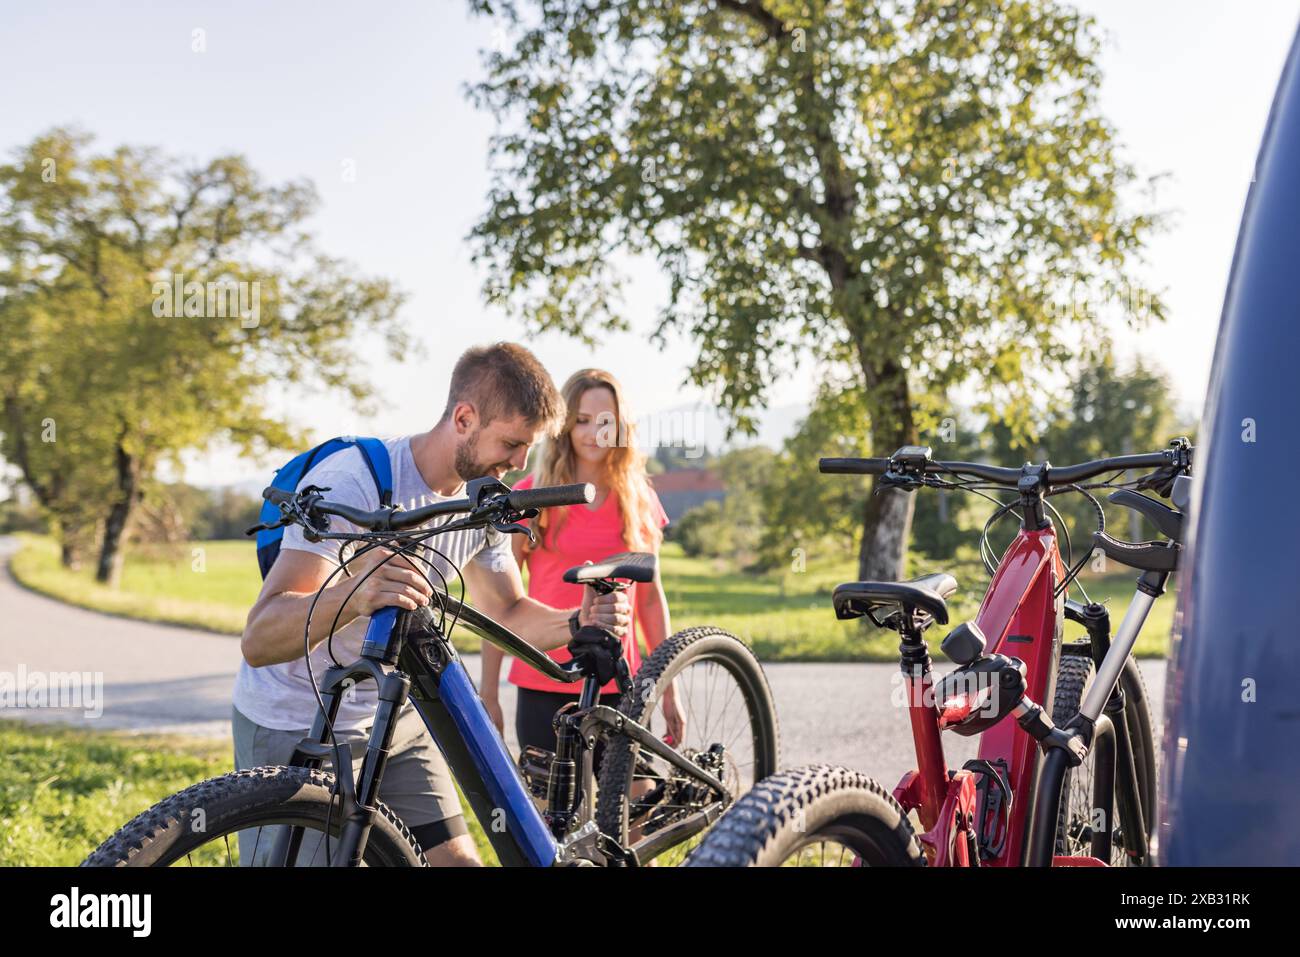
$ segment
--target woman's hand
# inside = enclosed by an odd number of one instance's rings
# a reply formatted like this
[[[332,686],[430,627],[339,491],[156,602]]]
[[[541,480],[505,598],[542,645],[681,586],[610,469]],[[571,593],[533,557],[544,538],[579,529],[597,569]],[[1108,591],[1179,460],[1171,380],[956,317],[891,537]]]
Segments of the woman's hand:
[[[495,694],[491,695],[481,695],[482,702],[498,732],[504,737],[504,721],[503,712],[498,697]]]
[[[684,741],[686,729],[685,720],[677,705],[674,686],[670,685],[665,691],[661,704],[661,708],[667,728],[668,736],[672,739],[667,742],[676,747]]]

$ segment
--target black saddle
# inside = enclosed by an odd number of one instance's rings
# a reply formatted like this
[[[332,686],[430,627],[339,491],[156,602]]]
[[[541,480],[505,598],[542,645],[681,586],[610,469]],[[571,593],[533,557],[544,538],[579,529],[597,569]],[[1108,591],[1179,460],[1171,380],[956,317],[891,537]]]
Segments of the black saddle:
[[[958,586],[956,580],[946,573],[936,573],[904,582],[852,582],[839,585],[833,592],[833,603],[838,619],[852,619],[866,615],[879,625],[897,610],[909,615],[916,610],[923,611],[940,624],[946,624],[949,618],[945,600],[955,592]],[[884,609],[884,615],[876,614]]]
[[[656,573],[657,563],[655,554],[640,552],[627,552],[610,556],[595,564],[574,566],[565,571],[563,578],[565,582],[582,584],[609,579],[616,579],[642,583],[653,581]]]

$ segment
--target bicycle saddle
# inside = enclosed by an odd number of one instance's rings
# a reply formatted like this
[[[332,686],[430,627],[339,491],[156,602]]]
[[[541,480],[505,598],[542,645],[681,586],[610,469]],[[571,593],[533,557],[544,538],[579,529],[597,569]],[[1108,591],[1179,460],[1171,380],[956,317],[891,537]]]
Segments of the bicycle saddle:
[[[621,579],[636,582],[649,582],[653,580],[656,572],[657,564],[656,556],[650,553],[640,552],[626,552],[604,558],[600,563],[575,566],[565,571],[563,578],[565,582],[582,584],[607,579]]]
[[[957,581],[947,573],[936,573],[904,582],[851,582],[837,586],[833,594],[833,603],[838,619],[850,619],[868,615],[878,609],[889,607],[924,611],[941,624],[948,623],[948,612],[945,600],[957,590]]]

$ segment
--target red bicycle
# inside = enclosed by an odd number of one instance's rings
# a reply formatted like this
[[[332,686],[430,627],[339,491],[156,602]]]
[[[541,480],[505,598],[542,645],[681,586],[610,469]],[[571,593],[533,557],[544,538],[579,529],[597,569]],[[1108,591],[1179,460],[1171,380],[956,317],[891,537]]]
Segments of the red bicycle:
[[[839,767],[813,766],[773,775],[729,809],[688,861],[691,866],[851,865],[1028,866],[1145,865],[1151,863],[1156,768],[1145,689],[1131,651],[1150,609],[1179,561],[1183,514],[1137,491],[1151,489],[1182,506],[1194,451],[1184,438],[1162,451],[1097,460],[1059,469],[1045,462],[1012,469],[974,463],[933,461],[929,447],[905,447],[886,459],[821,459],[822,473],[881,475],[880,485],[909,491],[925,486],[980,492],[1015,489],[985,525],[980,547],[992,579],[975,621],[954,627],[940,647],[957,668],[936,682],[923,633],[933,622],[948,623],[946,600],[958,587],[953,577],[940,573],[904,582],[852,582],[837,587],[832,600],[839,619],[863,617],[897,632],[917,764],[891,793],[861,772]],[[1100,517],[1093,544],[1114,560],[1141,570],[1136,595],[1112,639],[1108,612],[1099,603],[1068,600],[1064,594],[1094,550],[1067,567],[1061,556],[1048,497],[1074,491],[1090,499]],[[1110,502],[1138,511],[1160,530],[1162,540],[1138,543],[1121,542],[1106,534],[1104,513],[1090,489],[1111,488]],[[995,569],[986,542],[992,522],[1015,510],[1022,526]],[[981,735],[979,755],[959,769],[947,768],[941,734]],[[1061,641],[1064,619],[1081,622],[1088,637],[1079,643]],[[1118,481],[1125,470],[1155,470],[1132,482]],[[914,811],[922,829],[918,835],[908,817]],[[1081,484],[1115,472],[1106,482]]]

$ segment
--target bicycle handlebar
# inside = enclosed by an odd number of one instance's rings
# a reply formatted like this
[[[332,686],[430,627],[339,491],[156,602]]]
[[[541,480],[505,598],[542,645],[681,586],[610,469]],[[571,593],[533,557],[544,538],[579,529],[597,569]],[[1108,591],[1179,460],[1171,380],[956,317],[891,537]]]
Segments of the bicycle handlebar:
[[[890,462],[889,458],[819,458],[819,471],[824,474],[883,474],[887,469]]]
[[[590,483],[575,484],[537,488],[516,491],[512,490],[507,496],[507,503],[513,510],[536,509],[584,504],[590,504],[595,499],[595,487]]]
[[[391,531],[407,529],[421,525],[438,516],[471,512],[524,512],[528,510],[590,503],[595,499],[595,488],[589,483],[576,484],[521,490],[507,490],[503,493],[489,496],[486,501],[476,502],[466,498],[438,502],[410,510],[388,507],[367,511],[325,500],[317,493],[299,493],[270,487],[263,490],[263,498],[279,507],[299,502],[304,512],[339,516],[361,528],[376,531]]]
[[[1179,449],[1175,448],[1156,452],[1118,456],[1062,467],[1047,466],[1044,481],[1048,486],[1067,485],[1110,472],[1132,469],[1155,468],[1179,465]],[[1023,470],[969,462],[924,460],[919,470],[927,474],[959,473],[997,484],[1017,487],[1024,474]],[[823,458],[819,460],[819,471],[825,474],[862,474],[875,475],[908,471],[911,464],[903,462],[895,456],[888,458]]]

